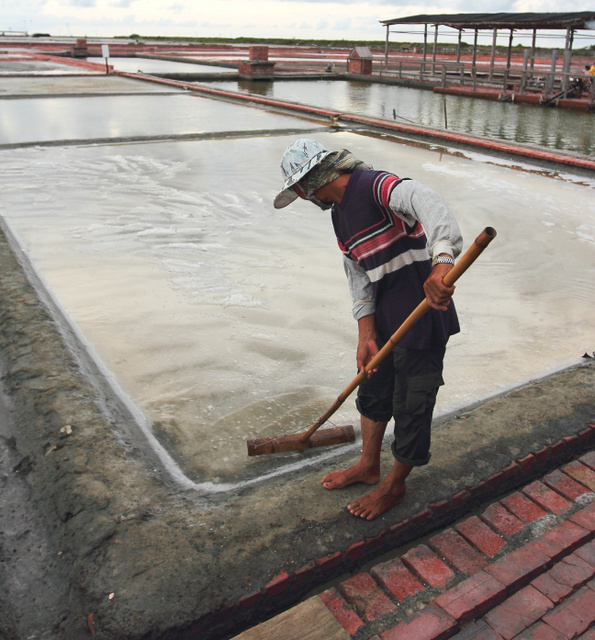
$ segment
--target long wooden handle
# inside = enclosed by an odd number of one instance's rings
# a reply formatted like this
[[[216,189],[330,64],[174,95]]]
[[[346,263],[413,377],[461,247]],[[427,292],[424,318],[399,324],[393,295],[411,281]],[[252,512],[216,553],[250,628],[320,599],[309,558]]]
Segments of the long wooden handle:
[[[421,318],[431,309],[425,297],[379,351],[370,361],[362,372],[357,375],[338,397],[330,408],[302,434],[301,439],[303,443],[338,410],[345,400],[362,382],[370,371],[376,368]],[[460,278],[489,244],[497,235],[496,230],[491,227],[486,227],[465,253],[443,279],[444,284],[450,287]]]

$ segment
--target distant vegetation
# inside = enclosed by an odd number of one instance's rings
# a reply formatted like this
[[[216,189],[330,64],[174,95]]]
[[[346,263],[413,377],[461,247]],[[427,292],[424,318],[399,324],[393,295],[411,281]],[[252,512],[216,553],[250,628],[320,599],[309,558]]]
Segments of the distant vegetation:
[[[368,40],[300,39],[239,37],[233,38],[211,37],[185,37],[143,36],[135,33],[129,36],[117,36],[139,41],[163,41],[186,42],[193,44],[214,44],[229,45],[264,44],[282,46],[296,46],[330,48],[352,48],[356,46],[367,46],[372,49],[385,51],[385,40]],[[423,43],[401,42],[389,42],[389,51],[411,51],[416,48],[419,52],[423,47]],[[439,53],[456,52],[457,44],[438,42]],[[592,55],[595,51],[595,44],[581,49],[573,48],[573,54]],[[511,49],[516,53],[522,53],[524,49],[529,48],[524,44],[515,44]],[[478,51],[490,53],[491,49],[491,45],[478,45]],[[500,53],[508,51],[507,45],[499,44],[496,49]],[[552,51],[552,47],[537,47],[536,51],[543,52]],[[463,50],[472,49],[472,45],[463,41],[461,45]],[[432,51],[434,42],[427,42],[428,52]],[[563,51],[564,47],[563,41],[558,49]]]

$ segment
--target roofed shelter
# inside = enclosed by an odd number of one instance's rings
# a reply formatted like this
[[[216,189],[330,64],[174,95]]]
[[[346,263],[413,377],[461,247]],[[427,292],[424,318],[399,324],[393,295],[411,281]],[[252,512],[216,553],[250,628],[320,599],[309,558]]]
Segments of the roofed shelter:
[[[423,50],[424,68],[426,63],[428,40],[428,26],[434,26],[434,42],[432,62],[435,66],[439,27],[444,26],[458,31],[457,63],[460,59],[462,34],[464,30],[474,30],[474,39],[472,65],[475,68],[477,52],[478,35],[481,30],[493,32],[490,68],[490,78],[493,74],[497,36],[499,31],[509,32],[507,69],[510,69],[513,34],[516,30],[533,31],[532,44],[529,56],[530,69],[534,67],[537,34],[539,30],[565,30],[566,34],[564,56],[563,73],[568,74],[570,70],[571,54],[575,32],[579,30],[595,30],[595,11],[567,13],[471,13],[419,15],[380,21],[386,28],[385,64],[388,64],[388,50],[390,29],[396,25],[424,25],[424,41]]]

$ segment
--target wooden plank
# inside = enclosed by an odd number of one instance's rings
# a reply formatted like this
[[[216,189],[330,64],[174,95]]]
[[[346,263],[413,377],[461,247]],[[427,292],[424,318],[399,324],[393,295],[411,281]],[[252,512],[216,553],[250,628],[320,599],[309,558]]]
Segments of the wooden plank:
[[[299,640],[350,640],[350,636],[341,626],[329,610],[318,597],[313,597],[287,611],[236,636],[233,640]]]

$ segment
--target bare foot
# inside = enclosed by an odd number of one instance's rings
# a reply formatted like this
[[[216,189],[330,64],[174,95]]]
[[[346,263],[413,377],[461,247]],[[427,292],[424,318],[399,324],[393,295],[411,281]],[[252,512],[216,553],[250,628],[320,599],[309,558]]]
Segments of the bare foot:
[[[379,481],[380,475],[379,469],[370,469],[358,463],[345,470],[340,470],[331,472],[324,476],[321,482],[324,488],[329,489],[341,489],[355,483],[375,484]]]
[[[348,505],[347,508],[352,515],[368,520],[374,519],[403,501],[405,496],[405,484],[394,486],[386,477],[381,484],[369,494],[357,501]]]

